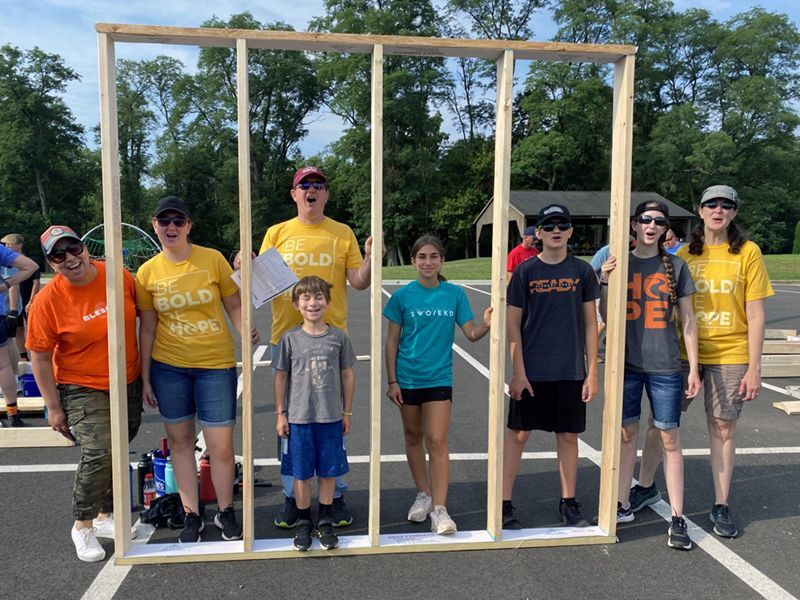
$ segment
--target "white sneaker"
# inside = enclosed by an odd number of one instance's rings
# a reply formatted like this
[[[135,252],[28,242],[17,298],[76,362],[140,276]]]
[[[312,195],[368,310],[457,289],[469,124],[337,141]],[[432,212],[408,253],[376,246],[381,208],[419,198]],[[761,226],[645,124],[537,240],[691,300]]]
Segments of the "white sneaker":
[[[114,539],[115,531],[115,523],[113,514],[112,512],[106,520],[98,520],[96,517],[93,521],[93,525],[96,531],[95,533],[96,537],[101,538]],[[136,539],[137,532],[135,527],[131,527],[131,539]]]
[[[419,492],[414,502],[410,508],[408,513],[407,520],[414,522],[421,522],[425,521],[432,508],[432,503],[431,496],[426,495],[424,492]]]
[[[75,546],[78,558],[85,562],[97,562],[105,559],[105,551],[97,540],[94,527],[89,528],[77,529],[73,526],[71,533],[72,540]]]
[[[431,522],[431,531],[439,535],[454,534],[457,530],[456,524],[448,514],[445,506],[437,505],[430,514]]]

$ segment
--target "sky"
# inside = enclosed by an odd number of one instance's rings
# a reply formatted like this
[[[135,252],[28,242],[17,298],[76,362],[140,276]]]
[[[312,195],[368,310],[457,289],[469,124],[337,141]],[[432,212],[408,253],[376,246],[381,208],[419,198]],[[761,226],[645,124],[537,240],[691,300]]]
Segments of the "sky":
[[[94,144],[90,131],[99,123],[99,107],[97,75],[97,44],[94,26],[97,22],[195,27],[213,16],[226,20],[232,14],[248,11],[262,24],[279,21],[290,24],[296,31],[305,31],[310,20],[324,14],[324,0],[156,0],[0,0],[0,46],[7,43],[25,50],[36,46],[49,53],[59,54],[80,76],[80,81],[72,83],[65,94],[65,100],[78,121],[87,130],[87,143]],[[722,21],[758,5],[769,11],[785,13],[800,28],[800,0],[673,0],[676,10],[682,11],[692,7],[707,9],[715,19]],[[195,67],[197,51],[192,47],[134,44],[116,44],[117,58],[150,59],[160,54],[167,54],[181,60],[190,70]],[[321,151],[325,145],[338,138],[341,131],[341,123],[335,116],[323,112],[310,117],[312,135],[300,146],[305,155]],[[555,28],[547,13],[537,15],[534,22],[535,40],[546,41],[555,33]]]

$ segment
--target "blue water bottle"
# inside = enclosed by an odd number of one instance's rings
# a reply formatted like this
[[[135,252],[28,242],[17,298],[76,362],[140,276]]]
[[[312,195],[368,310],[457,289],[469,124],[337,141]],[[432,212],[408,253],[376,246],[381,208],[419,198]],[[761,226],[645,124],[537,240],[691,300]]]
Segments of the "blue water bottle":
[[[173,466],[170,457],[168,457],[166,462],[164,474],[165,486],[165,492],[168,494],[177,492],[177,488],[174,476]]]

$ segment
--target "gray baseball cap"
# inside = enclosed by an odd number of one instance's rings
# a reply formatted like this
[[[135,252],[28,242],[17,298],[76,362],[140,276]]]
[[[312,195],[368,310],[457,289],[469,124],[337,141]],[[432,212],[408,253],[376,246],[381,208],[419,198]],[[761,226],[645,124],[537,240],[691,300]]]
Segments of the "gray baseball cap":
[[[740,200],[735,189],[726,185],[714,185],[707,188],[702,194],[700,204],[716,199],[724,199],[729,200],[735,203],[737,207],[740,205]]]

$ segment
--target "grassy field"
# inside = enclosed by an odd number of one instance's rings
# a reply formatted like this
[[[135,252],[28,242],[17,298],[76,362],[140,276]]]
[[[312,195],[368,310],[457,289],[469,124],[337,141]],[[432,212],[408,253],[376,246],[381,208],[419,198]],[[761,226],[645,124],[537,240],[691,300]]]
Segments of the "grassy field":
[[[491,258],[479,258],[451,261],[446,262],[442,274],[449,279],[458,280],[488,280],[491,276]],[[769,255],[764,257],[769,274],[771,280],[795,280],[800,281],[800,255]],[[398,279],[402,280],[413,279],[417,276],[413,265],[403,266],[384,267],[383,272],[383,279]],[[588,261],[591,257],[580,257]]]

